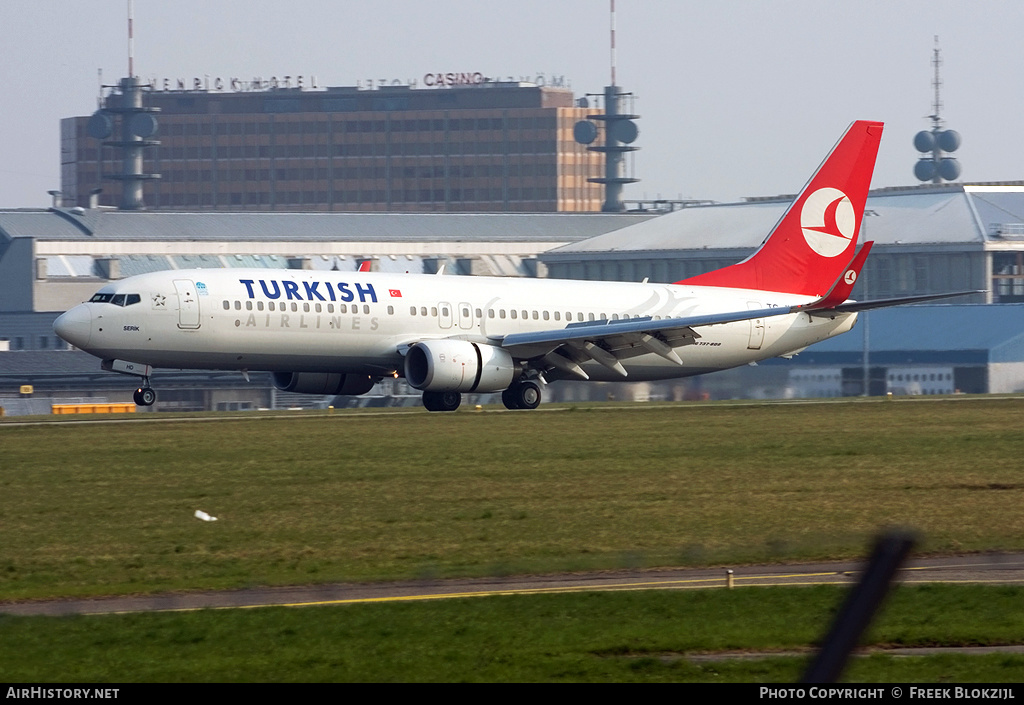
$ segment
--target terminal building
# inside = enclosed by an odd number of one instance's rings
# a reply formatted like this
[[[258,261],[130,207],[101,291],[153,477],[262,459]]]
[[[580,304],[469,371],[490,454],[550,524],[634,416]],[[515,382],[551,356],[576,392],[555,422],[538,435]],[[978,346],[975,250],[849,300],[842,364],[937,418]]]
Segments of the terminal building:
[[[363,91],[357,87],[283,87],[235,92],[210,89],[198,81],[187,89],[158,81],[144,86],[138,78],[122,79],[93,116],[72,117],[61,120],[62,192],[65,206],[120,205],[126,183],[120,173],[124,146],[137,145],[144,152],[147,171],[145,202],[134,206],[157,210],[520,212],[585,212],[601,210],[602,186],[587,180],[601,177],[604,161],[599,153],[574,140],[573,125],[603,111],[578,106],[571,89],[514,82],[494,82],[472,74],[466,83],[427,90],[398,85]],[[111,139],[120,118],[124,127],[119,139]]]

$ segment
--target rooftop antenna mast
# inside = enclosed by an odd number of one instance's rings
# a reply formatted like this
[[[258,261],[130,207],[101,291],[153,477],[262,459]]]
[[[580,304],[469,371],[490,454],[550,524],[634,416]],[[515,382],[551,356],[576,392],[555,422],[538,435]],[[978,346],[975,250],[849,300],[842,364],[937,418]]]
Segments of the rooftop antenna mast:
[[[615,16],[615,0],[610,0],[610,57],[611,79],[611,86],[616,86],[616,52],[615,35],[616,31]]]
[[[942,61],[938,38],[937,34],[934,38],[933,59],[934,75],[932,84],[934,89],[933,113],[928,116],[932,124],[931,130],[918,132],[914,138],[914,146],[921,154],[914,168],[915,176],[922,181],[930,181],[935,184],[940,184],[944,181],[955,181],[960,175],[961,169],[958,161],[949,154],[957,150],[961,142],[960,134],[954,130],[944,130],[941,115],[942,104],[940,94],[941,81],[940,68]]]
[[[134,59],[133,26],[133,0],[127,0],[128,18],[128,77],[132,78],[135,76],[133,67]]]
[[[940,88],[942,84],[940,74],[940,69],[942,62],[940,49],[937,34],[934,38],[933,59],[934,74],[933,83],[935,97],[934,95],[933,113],[930,117],[933,124],[933,130],[939,130],[943,124],[940,116],[942,105],[940,97]]]
[[[574,137],[577,143],[589,145],[596,140],[599,132],[596,121],[604,124],[605,141],[603,146],[587,146],[588,151],[605,153],[605,176],[600,178],[588,178],[587,182],[605,185],[605,199],[601,210],[605,212],[622,212],[625,208],[622,198],[623,184],[635,183],[638,179],[624,176],[624,154],[639,149],[630,145],[638,137],[638,129],[634,120],[640,116],[626,112],[625,97],[632,98],[632,94],[620,91],[616,83],[615,32],[615,0],[610,0],[610,48],[611,82],[603,91],[605,113],[588,115],[586,120],[578,121],[574,127]]]

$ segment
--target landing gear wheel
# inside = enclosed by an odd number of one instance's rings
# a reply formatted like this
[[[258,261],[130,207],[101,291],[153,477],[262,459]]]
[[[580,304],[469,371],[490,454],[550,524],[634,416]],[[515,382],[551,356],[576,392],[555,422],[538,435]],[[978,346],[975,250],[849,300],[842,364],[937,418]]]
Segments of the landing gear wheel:
[[[451,391],[437,392],[430,392],[428,391],[423,393],[423,403],[425,408],[430,411],[453,411],[457,410],[461,403],[461,393]]]
[[[539,406],[541,399],[541,392],[539,386],[533,382],[525,382],[518,386],[517,395],[517,400],[520,408],[525,409],[535,409]]]
[[[140,387],[134,392],[133,397],[135,403],[139,406],[152,406],[156,400],[156,393],[151,387]]]
[[[541,392],[539,386],[534,382],[528,381],[513,386],[509,388],[502,393],[502,400],[507,409],[535,409],[539,406],[541,399]]]
[[[515,387],[510,387],[502,392],[502,402],[507,409],[514,410],[520,408],[518,404],[516,389]]]

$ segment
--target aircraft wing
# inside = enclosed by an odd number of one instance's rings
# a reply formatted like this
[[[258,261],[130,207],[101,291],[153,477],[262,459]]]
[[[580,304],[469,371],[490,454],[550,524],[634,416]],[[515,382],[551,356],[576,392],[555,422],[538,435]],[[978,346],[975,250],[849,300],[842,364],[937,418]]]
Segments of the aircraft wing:
[[[832,312],[847,313],[922,302],[975,294],[987,293],[985,289],[964,291],[938,294],[882,299],[859,302],[851,302],[842,304],[823,310],[807,311],[813,315],[826,315]]]
[[[677,364],[683,364],[673,348],[690,343],[701,337],[694,329],[700,327],[784,315],[797,311],[799,306],[767,308],[655,320],[650,317],[575,323],[559,329],[511,334],[491,339],[518,359],[542,359],[554,366],[586,379],[585,373],[577,367],[580,363],[594,360],[626,377],[625,371],[618,360],[649,353],[655,353]]]

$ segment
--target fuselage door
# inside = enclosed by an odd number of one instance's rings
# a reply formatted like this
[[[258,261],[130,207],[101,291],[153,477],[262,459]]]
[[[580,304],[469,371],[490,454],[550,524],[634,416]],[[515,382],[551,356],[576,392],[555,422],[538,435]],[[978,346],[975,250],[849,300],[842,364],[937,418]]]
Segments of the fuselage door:
[[[765,318],[750,319],[750,331],[749,336],[748,349],[757,350],[761,348],[764,339],[765,327]],[[762,303],[754,301],[748,301],[748,310],[757,310],[765,307]]]
[[[178,327],[184,329],[198,329],[200,325],[200,310],[196,287],[192,280],[173,280],[177,294],[179,306],[179,320]]]

